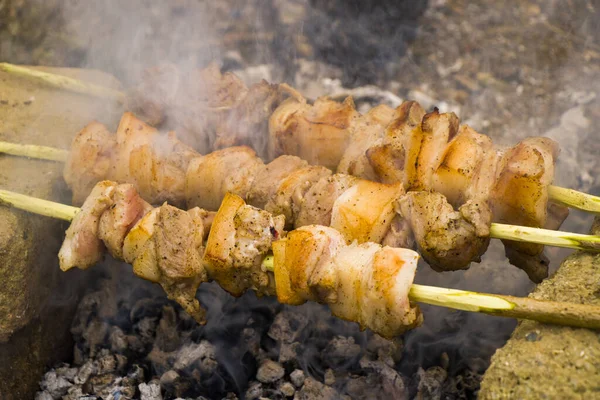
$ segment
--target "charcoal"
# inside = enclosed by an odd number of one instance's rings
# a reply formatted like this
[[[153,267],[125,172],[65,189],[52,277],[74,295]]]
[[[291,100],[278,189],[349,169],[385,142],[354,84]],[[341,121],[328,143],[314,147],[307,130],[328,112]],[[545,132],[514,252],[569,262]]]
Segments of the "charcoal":
[[[118,365],[117,360],[113,354],[107,349],[103,349],[98,355],[96,363],[97,367],[98,374],[103,374],[116,371]]]
[[[263,395],[263,386],[260,382],[256,381],[254,381],[249,384],[247,391],[246,389],[245,398],[248,400],[255,400],[261,398]]]
[[[72,386],[72,383],[68,381],[65,377],[57,375],[56,370],[52,370],[45,374],[42,381],[40,385],[41,389],[47,392],[54,398],[59,398],[67,393],[68,388]]]
[[[93,320],[87,327],[84,331],[82,335],[85,348],[87,348],[91,357],[95,356],[95,355],[99,348],[103,345],[108,334],[109,328],[108,323],[100,320]]]
[[[71,387],[70,387],[66,395],[62,397],[62,400],[78,400],[86,395],[83,391],[81,386],[79,385],[75,385]]]
[[[431,367],[425,371],[420,367],[417,373],[418,385],[418,390],[417,399],[437,399],[441,398],[443,386],[443,384],[447,377],[447,372],[441,367]]]
[[[328,344],[324,351],[327,355],[325,362],[332,368],[339,368],[345,365],[349,365],[355,362],[361,354],[361,346],[355,343],[354,337],[335,336]]]
[[[142,341],[138,336],[132,335],[128,335],[126,336],[127,346],[128,348],[138,353],[141,353],[145,351],[145,347],[143,342]]]
[[[109,373],[99,375],[95,375],[91,376],[83,386],[83,390],[87,393],[92,393],[100,395],[105,394],[111,393],[117,379],[120,379],[115,374]]]
[[[173,370],[170,370],[166,372],[160,377],[160,383],[163,388],[167,386],[169,386],[173,385],[180,376],[177,372]]]
[[[169,353],[164,352],[155,345],[147,356],[147,360],[151,362],[152,366],[157,374],[161,374],[171,369],[173,364],[173,360],[177,357],[175,352]]]
[[[331,387],[327,386],[311,377],[308,377],[304,382],[304,384],[300,390],[296,394],[294,398],[296,400],[336,400],[342,398],[342,397],[338,391]]]
[[[93,361],[89,360],[86,363],[81,366],[75,378],[74,379],[74,383],[82,385],[83,384],[88,380],[91,375],[96,373],[97,368]]]
[[[37,392],[35,396],[35,400],[53,400],[53,398],[51,394],[49,392],[45,391],[39,391],[41,392]]]
[[[295,369],[290,375],[290,379],[293,384],[296,388],[299,388],[303,385],[306,378],[304,373],[305,372],[299,369]]]
[[[113,326],[110,330],[109,336],[109,340],[110,346],[111,351],[118,353],[122,353],[126,351],[128,347],[128,342],[127,337],[121,329],[117,326]]]
[[[401,339],[387,340],[376,334],[373,334],[370,338],[367,344],[367,350],[376,357],[377,360],[384,362],[390,366],[393,366],[400,361],[403,348]]]
[[[260,334],[253,328],[247,327],[242,330],[242,337],[245,343],[248,350],[254,357],[258,357],[260,350],[260,340],[261,342]]]
[[[268,332],[268,336],[279,342],[290,343],[296,340],[301,334],[308,323],[307,317],[297,312],[293,312],[289,310],[285,310],[277,314]]]
[[[364,370],[368,371],[369,381],[374,388],[377,388],[377,398],[403,399],[408,397],[408,391],[401,375],[394,369],[385,363],[380,361],[373,361],[363,356],[360,361],[360,365]]]
[[[278,387],[278,389],[281,393],[287,397],[292,397],[295,393],[295,388],[293,384],[289,382],[282,382]]]
[[[156,339],[155,344],[161,349],[167,352],[175,351],[181,346],[180,337],[178,332],[177,319],[177,315],[174,308],[169,305],[163,307],[162,317],[161,318],[156,329]]]
[[[267,360],[262,363],[258,369],[256,376],[259,381],[265,383],[272,383],[282,378],[285,374],[285,370],[282,365],[274,361],[270,360]]]
[[[301,349],[301,344],[298,342],[287,343],[285,342],[281,344],[279,351],[279,362],[283,364],[291,364],[296,366],[298,357],[298,354]]]
[[[336,381],[336,377],[334,371],[330,368],[326,370],[324,376],[324,383],[329,386],[333,386],[334,385]]]
[[[154,317],[145,317],[140,320],[135,326],[135,328],[138,333],[140,339],[143,343],[147,345],[149,344],[153,344],[158,323],[158,318]]]
[[[72,368],[67,364],[63,364],[63,366],[55,368],[56,372],[56,374],[63,377],[71,383],[75,381],[75,376],[77,376],[77,368]]]
[[[191,343],[184,346],[178,351],[176,359],[174,363],[174,368],[178,370],[185,370],[193,365],[197,365],[202,373],[207,374],[212,374],[216,369],[218,365],[216,358],[216,348],[209,342],[204,340],[199,343]]]
[[[147,384],[142,382],[138,387],[140,394],[140,400],[162,400],[162,396],[159,381],[153,380]]]

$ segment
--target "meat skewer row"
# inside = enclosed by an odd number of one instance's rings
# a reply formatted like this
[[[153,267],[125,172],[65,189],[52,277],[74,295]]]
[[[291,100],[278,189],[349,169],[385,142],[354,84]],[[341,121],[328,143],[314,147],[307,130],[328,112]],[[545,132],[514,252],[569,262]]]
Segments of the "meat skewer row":
[[[437,270],[453,270],[467,268],[472,261],[477,261],[486,250],[490,233],[497,238],[512,239],[510,227],[495,224],[490,227],[491,216],[485,202],[468,201],[456,213],[441,195],[424,192],[413,192],[405,194],[400,183],[392,184],[374,183],[343,174],[332,175],[325,167],[311,166],[297,157],[282,156],[265,165],[250,148],[242,146],[224,149],[202,157],[175,138],[174,133],[161,137],[157,131],[129,113],[125,113],[114,137],[102,124],[92,122],[76,136],[65,169],[65,179],[73,189],[75,203],[80,202],[98,180],[105,179],[133,183],[143,196],[153,203],[169,202],[180,205],[216,210],[226,192],[231,191],[244,197],[253,205],[286,217],[289,227],[297,227],[316,224],[331,226],[341,231],[348,240],[371,241],[399,247],[410,247],[414,236],[424,258]],[[523,256],[515,261],[514,254],[510,261],[525,270],[533,281],[538,282],[547,277],[547,264],[535,258]],[[542,238],[529,237],[529,241],[538,241]]]
[[[120,259],[132,259],[135,275],[154,282],[160,282],[171,298],[175,298],[199,323],[204,323],[204,315],[192,294],[202,282],[213,279],[232,294],[238,296],[248,289],[256,290],[259,295],[276,295],[280,303],[296,305],[308,301],[317,301],[329,305],[333,314],[341,318],[357,322],[364,328],[369,328],[385,337],[390,338],[419,325],[423,318],[413,302],[422,302],[456,309],[565,325],[600,329],[600,307],[538,300],[433,287],[413,284],[418,255],[411,250],[392,248],[371,243],[347,243],[341,235],[331,228],[320,226],[306,226],[282,236],[283,217],[272,217],[267,212],[248,205],[238,196],[229,194],[212,221],[207,213],[197,209],[187,212],[165,205],[151,210],[128,184],[120,185],[105,181],[98,184],[81,209],[6,191],[0,192],[4,203],[38,214],[73,221],[61,250],[61,266],[64,270],[66,249],[73,251],[73,256],[84,262],[90,254],[90,246],[75,246],[73,241],[88,242],[102,239],[112,254],[122,245]],[[207,223],[212,226],[207,242],[203,262],[198,262]],[[108,225],[118,239],[102,237],[102,232]],[[91,266],[89,260],[79,267]],[[140,219],[143,210],[150,210]],[[272,246],[273,256],[268,253]]]
[[[450,199],[452,204],[459,198],[466,198],[491,186],[482,182],[464,194],[469,178],[481,181],[490,168],[483,174],[477,166],[491,161],[491,167],[497,167],[502,154],[495,154],[490,139],[466,126],[459,127],[456,115],[431,113],[425,119],[425,113],[416,102],[406,102],[395,110],[382,104],[362,116],[356,111],[350,98],[340,104],[323,97],[311,105],[296,91],[285,84],[269,86],[265,81],[248,89],[234,73],[221,74],[215,63],[202,70],[197,70],[184,77],[175,65],[165,65],[148,69],[137,87],[126,93],[67,77],[1,62],[0,69],[13,74],[37,79],[59,89],[125,101],[129,109],[141,112],[151,124],[156,125],[170,118],[178,120],[177,127],[192,131],[195,136],[209,136],[223,147],[247,142],[248,136],[256,137],[270,121],[270,139],[266,140],[272,156],[279,153],[297,155],[313,164],[325,165],[334,170],[363,177],[428,183]],[[600,198],[573,190],[547,185],[547,194],[550,200],[571,207],[600,214]],[[1,143],[0,150],[11,154],[55,160],[66,160],[67,152],[39,146],[23,147],[9,143]],[[427,170],[424,179],[411,178],[412,168],[406,168],[410,161],[419,159],[419,152],[425,155],[417,167]],[[526,156],[538,158],[548,151],[530,142],[526,145],[533,148]],[[443,129],[433,132],[441,119],[450,124],[451,130]],[[225,132],[221,138],[215,138],[216,132]],[[406,185],[407,190],[412,190],[412,185]],[[396,158],[405,154],[405,160]],[[504,221],[513,224],[520,224],[515,221]],[[537,212],[543,215],[544,207]],[[542,147],[554,147],[543,143]],[[261,149],[254,148],[260,155]]]

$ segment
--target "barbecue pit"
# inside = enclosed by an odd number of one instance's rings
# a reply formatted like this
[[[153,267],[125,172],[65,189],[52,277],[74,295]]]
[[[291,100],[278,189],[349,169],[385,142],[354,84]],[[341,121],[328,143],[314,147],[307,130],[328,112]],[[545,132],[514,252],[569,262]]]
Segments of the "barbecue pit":
[[[248,293],[236,301],[214,284],[202,285],[198,297],[208,310],[208,325],[199,326],[155,286],[137,279],[126,266],[110,260],[87,272],[58,273],[56,255],[67,224],[2,208],[0,222],[1,270],[7,284],[1,291],[6,316],[0,333],[1,395],[10,398],[81,398],[135,398],[199,398],[340,398],[477,398],[525,396],[521,390],[554,390],[551,382],[529,386],[513,376],[523,377],[532,357],[539,366],[531,381],[562,371],[556,379],[564,391],[546,392],[568,397],[573,371],[579,369],[585,376],[571,387],[581,392],[597,390],[598,352],[593,345],[579,351],[579,344],[589,342],[597,333],[524,322],[507,343],[516,321],[424,306],[425,325],[390,342],[331,316],[324,306],[310,304],[292,308]],[[424,108],[456,113],[465,122],[507,147],[530,135],[550,136],[562,147],[555,179],[560,185],[598,195],[596,142],[598,49],[594,4],[570,5],[562,9],[534,2],[506,8],[490,2],[431,1],[425,7],[381,1],[371,5],[283,1],[254,2],[244,7],[231,4],[216,6],[186,0],[166,5],[140,3],[91,5],[8,1],[4,6],[16,29],[0,33],[2,59],[13,63],[79,67],[72,70],[46,70],[118,89],[135,84],[144,68],[169,59],[185,69],[217,61],[222,71],[233,71],[248,84],[260,81],[288,82],[310,100],[326,94],[339,101],[351,94],[361,113],[383,102],[395,108],[403,100],[416,99]],[[96,118],[114,131],[123,110],[118,103],[56,90],[0,71],[1,140],[68,148],[71,138],[86,124]],[[534,288],[523,272],[507,264],[500,245],[494,242],[481,263],[466,271],[438,274],[419,266],[416,282],[437,286],[524,296]],[[70,196],[60,177],[62,167],[50,162],[0,156],[2,188],[70,204]],[[538,288],[537,297],[597,304],[597,257],[585,255],[571,257],[558,275]],[[561,230],[588,233],[593,220],[589,214],[573,212]],[[77,33],[81,43],[61,43],[48,32],[64,25],[65,32]],[[550,248],[551,271],[555,271],[569,252]],[[564,365],[551,362],[551,353],[563,341]],[[506,361],[527,367],[501,368]],[[29,47],[60,49],[45,53]],[[32,6],[39,14],[29,13],[23,5]],[[132,35],[132,25],[140,28],[138,36]],[[490,357],[499,349],[495,360],[490,368]],[[125,24],[133,14],[136,24]],[[554,284],[564,292],[553,293]],[[38,34],[27,40],[26,32]]]

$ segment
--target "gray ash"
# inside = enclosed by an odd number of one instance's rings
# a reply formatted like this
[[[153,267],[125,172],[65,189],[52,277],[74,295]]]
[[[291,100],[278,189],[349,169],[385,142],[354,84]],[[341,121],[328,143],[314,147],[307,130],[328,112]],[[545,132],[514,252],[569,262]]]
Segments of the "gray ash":
[[[451,344],[444,349],[432,348],[434,363],[419,355],[422,366],[405,359],[419,351],[419,347],[406,348],[402,337],[390,342],[370,332],[361,332],[356,325],[333,318],[325,307],[313,304],[296,307],[281,306],[272,298],[257,299],[251,292],[238,299],[228,296],[216,285],[205,285],[199,292],[200,301],[208,305],[208,325],[199,326],[173,302],[167,300],[158,288],[144,282],[133,281],[133,276],[118,280],[104,279],[80,301],[71,329],[75,342],[73,361],[68,364],[56,365],[44,375],[36,399],[42,400],[107,399],[116,400],[135,399],[234,399],[238,398],[303,399],[373,398],[384,399],[432,398],[455,399],[475,398],[482,371],[467,367],[465,361],[448,356]]]

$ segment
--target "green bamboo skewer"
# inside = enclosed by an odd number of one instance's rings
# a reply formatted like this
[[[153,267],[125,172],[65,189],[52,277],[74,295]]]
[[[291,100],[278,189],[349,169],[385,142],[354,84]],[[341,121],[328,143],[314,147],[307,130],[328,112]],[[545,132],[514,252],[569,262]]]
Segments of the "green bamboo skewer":
[[[103,86],[90,83],[77,79],[57,74],[50,73],[8,63],[0,63],[0,70],[15,75],[27,78],[38,80],[52,87],[62,90],[70,91],[96,97],[114,99],[123,102],[125,98],[125,94],[120,91]]]
[[[600,329],[600,307],[580,304],[546,301],[502,295],[490,294],[413,284],[409,292],[409,299],[414,302],[418,302],[460,310],[483,313],[491,315],[533,320],[546,323],[594,329]],[[0,203],[34,213],[54,218],[71,221],[80,210],[79,208],[4,190],[0,190]],[[263,264],[265,268],[273,273],[273,255],[265,257]]]

